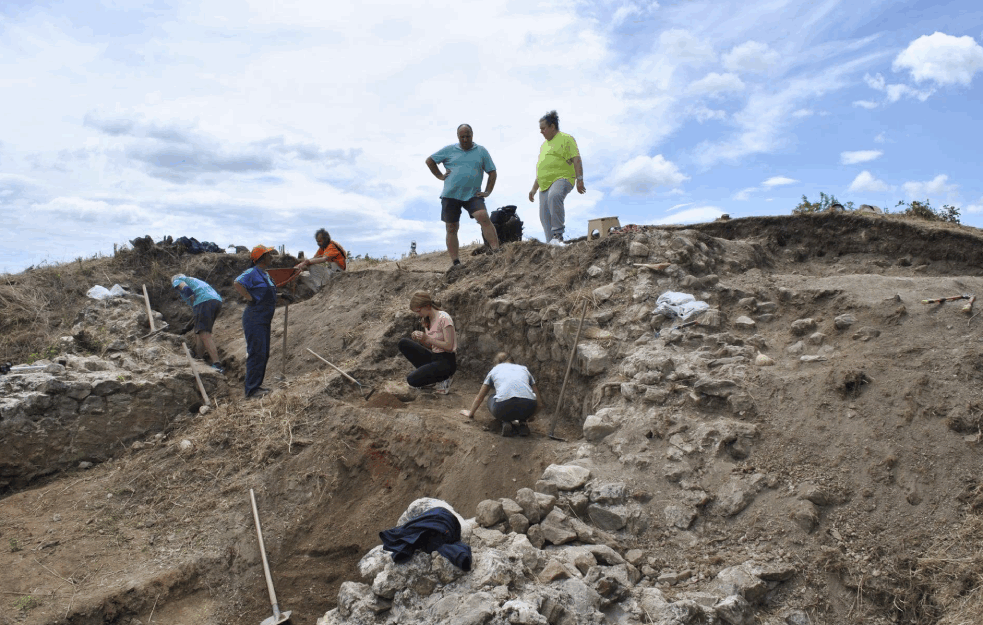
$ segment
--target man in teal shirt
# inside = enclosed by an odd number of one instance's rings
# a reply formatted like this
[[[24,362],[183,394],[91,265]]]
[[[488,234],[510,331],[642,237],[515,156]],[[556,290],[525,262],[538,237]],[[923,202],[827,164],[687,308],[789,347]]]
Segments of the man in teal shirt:
[[[462,207],[479,223],[485,239],[493,251],[499,248],[497,233],[489,218],[483,199],[491,194],[497,178],[496,168],[487,150],[473,142],[473,130],[468,124],[461,124],[457,130],[459,143],[446,146],[426,159],[426,164],[435,177],[444,182],[441,198],[441,219],[446,225],[446,246],[454,266],[460,264],[458,256],[459,249],[458,232]],[[484,172],[488,174],[485,191],[480,191]],[[437,165],[444,163],[445,171],[441,172]]]

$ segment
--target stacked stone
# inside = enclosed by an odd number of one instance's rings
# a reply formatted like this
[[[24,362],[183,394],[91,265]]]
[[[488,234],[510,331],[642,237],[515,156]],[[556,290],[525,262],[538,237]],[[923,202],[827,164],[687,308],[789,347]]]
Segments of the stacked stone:
[[[318,625],[345,625],[443,623],[462,625],[497,623],[517,625],[589,625],[609,622],[613,614],[625,625],[648,623],[721,623],[740,625],[753,623],[755,606],[765,600],[767,593],[796,572],[789,564],[748,562],[725,569],[704,583],[702,590],[676,593],[669,599],[663,589],[691,578],[693,572],[657,571],[657,561],[638,549],[625,549],[621,541],[623,532],[641,532],[639,500],[648,499],[644,493],[633,493],[625,483],[591,481],[590,469],[575,465],[550,465],[533,489],[520,489],[514,498],[481,501],[475,518],[464,522],[462,534],[473,550],[473,568],[469,573],[455,567],[440,555],[417,552],[409,561],[396,565],[380,545],[367,553],[358,565],[365,582],[343,582],[336,607],[318,620]],[[425,499],[413,503],[400,523],[435,505],[453,509],[439,500]]]

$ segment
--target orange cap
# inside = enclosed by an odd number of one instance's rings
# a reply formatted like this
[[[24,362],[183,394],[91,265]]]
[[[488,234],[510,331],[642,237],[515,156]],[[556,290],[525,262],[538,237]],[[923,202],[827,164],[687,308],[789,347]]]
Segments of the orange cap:
[[[258,245],[253,248],[250,254],[251,259],[255,262],[259,260],[263,255],[274,250],[274,247],[267,247],[262,245]]]

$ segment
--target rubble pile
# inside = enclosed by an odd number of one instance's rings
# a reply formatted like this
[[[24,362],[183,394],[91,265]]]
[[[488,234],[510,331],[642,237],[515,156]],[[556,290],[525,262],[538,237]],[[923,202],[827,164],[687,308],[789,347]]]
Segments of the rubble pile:
[[[136,439],[159,432],[174,420],[195,413],[201,401],[187,360],[174,349],[181,338],[162,331],[147,337],[146,311],[141,299],[119,297],[91,302],[82,310],[70,336],[63,337],[56,361],[42,359],[34,363],[44,369],[0,375],[0,438],[7,448],[0,462],[0,488],[23,486],[37,477],[80,465],[103,461]],[[208,367],[198,367],[207,389],[217,389],[220,376]]]

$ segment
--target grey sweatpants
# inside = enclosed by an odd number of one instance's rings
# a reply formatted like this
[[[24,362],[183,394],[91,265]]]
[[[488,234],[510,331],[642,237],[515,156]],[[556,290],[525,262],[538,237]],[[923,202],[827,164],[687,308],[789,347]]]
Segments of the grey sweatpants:
[[[540,217],[547,243],[551,238],[562,237],[564,230],[565,213],[564,208],[564,198],[574,189],[572,184],[568,179],[562,178],[557,180],[546,190],[541,190],[539,194],[540,204]]]

